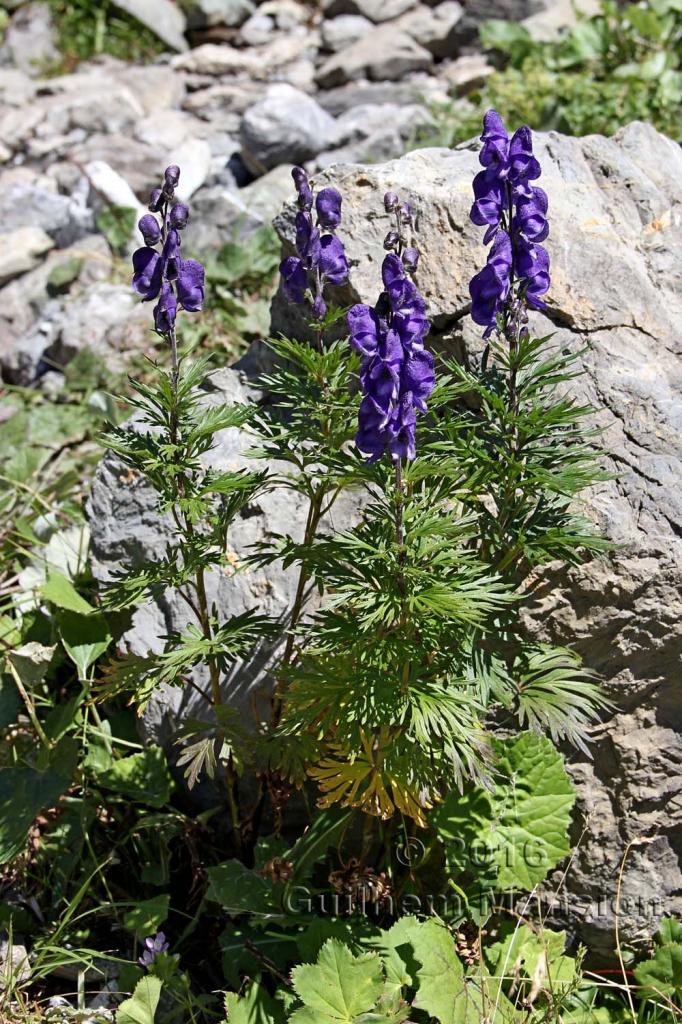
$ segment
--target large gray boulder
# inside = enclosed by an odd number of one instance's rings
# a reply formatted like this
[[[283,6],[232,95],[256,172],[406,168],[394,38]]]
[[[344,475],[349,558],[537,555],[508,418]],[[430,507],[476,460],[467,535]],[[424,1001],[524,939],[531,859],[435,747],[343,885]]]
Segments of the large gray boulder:
[[[682,468],[680,337],[682,333],[682,150],[648,126],[635,123],[611,138],[571,139],[553,133],[537,136],[537,150],[544,169],[542,183],[550,197],[553,278],[547,314],[535,316],[535,328],[582,354],[586,376],[575,386],[599,411],[605,461],[615,477],[589,494],[588,511],[618,547],[611,555],[540,581],[528,625],[538,636],[574,646],[602,679],[617,708],[593,734],[593,760],[573,752],[570,759],[586,829],[568,875],[568,903],[573,929],[597,954],[613,950],[615,887],[622,858],[632,842],[624,871],[621,924],[623,938],[631,941],[651,932],[660,913],[682,913],[682,713],[678,693],[682,630]],[[417,151],[384,165],[338,166],[320,176],[319,183],[333,182],[345,195],[341,231],[351,261],[352,283],[342,300],[374,301],[378,293],[386,220],[381,196],[390,187],[413,205],[422,257],[418,276],[434,325],[432,347],[476,356],[481,336],[469,317],[468,281],[486,258],[479,231],[468,220],[478,144],[455,149]],[[100,467],[91,500],[94,574],[103,580],[121,566],[163,551],[167,528],[156,516],[150,491],[107,457]],[[291,596],[291,575],[276,570],[210,580],[210,592],[225,615],[254,606],[275,615],[284,610]],[[300,536],[303,510],[292,497],[274,494],[263,499],[237,523],[230,540],[238,559],[250,542],[282,529]],[[169,595],[137,612],[123,642],[136,652],[157,647],[164,632],[187,621],[181,604]],[[193,690],[168,692],[147,714],[148,735],[172,735],[181,716],[193,713]],[[228,432],[211,457],[218,464],[242,465],[247,439]],[[257,669],[240,668],[239,697],[243,707],[268,684],[260,661]],[[273,330],[288,332],[302,327],[278,296],[273,306]],[[233,374],[221,376],[216,401],[235,395],[244,385]],[[293,203],[276,222],[286,247],[292,242]],[[337,526],[351,514],[348,507],[335,515]]]
[[[540,582],[528,627],[541,638],[573,646],[601,677],[617,709],[593,735],[593,761],[573,752],[570,756],[586,830],[568,876],[569,913],[582,939],[597,953],[613,950],[616,876],[630,842],[623,879],[621,928],[629,941],[651,932],[660,913],[682,913],[682,704],[678,693],[682,644],[682,204],[682,149],[649,126],[634,122],[610,140],[596,135],[577,140],[552,133],[537,136],[536,148],[543,168],[542,185],[549,194],[552,279],[547,314],[534,316],[536,332],[554,335],[566,349],[581,350],[586,375],[574,386],[598,411],[605,465],[615,476],[588,496],[588,512],[617,547],[613,554]],[[480,333],[469,317],[468,281],[485,260],[480,230],[469,222],[472,177],[478,169],[478,142],[455,150],[418,150],[383,166],[335,166],[318,179],[320,184],[333,181],[345,196],[340,234],[346,244],[354,285],[343,301],[376,300],[387,220],[382,209],[383,192],[392,189],[414,206],[421,257],[418,280],[435,326],[430,342],[437,349],[474,354],[480,350]],[[279,295],[274,304],[274,329],[289,333],[301,328]],[[292,238],[292,208],[288,207],[276,225],[288,247]]]

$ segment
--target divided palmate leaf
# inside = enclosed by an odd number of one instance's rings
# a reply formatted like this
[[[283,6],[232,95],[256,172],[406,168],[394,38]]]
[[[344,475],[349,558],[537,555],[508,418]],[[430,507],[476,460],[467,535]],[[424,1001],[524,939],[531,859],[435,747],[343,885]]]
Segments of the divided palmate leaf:
[[[384,976],[381,961],[376,953],[368,953],[355,957],[345,944],[330,938],[322,947],[316,964],[305,964],[295,968],[292,975],[294,988],[304,1006],[294,1012],[290,1019],[291,1024],[356,1024],[363,1016],[377,1008],[384,991]]]

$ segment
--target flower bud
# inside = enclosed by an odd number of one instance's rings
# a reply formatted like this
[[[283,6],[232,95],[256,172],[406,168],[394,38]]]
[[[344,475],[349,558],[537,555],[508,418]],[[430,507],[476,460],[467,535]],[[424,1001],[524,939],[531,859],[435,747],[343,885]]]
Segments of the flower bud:
[[[313,193],[309,183],[308,177],[305,171],[302,167],[294,166],[291,172],[292,176],[298,196],[298,205],[300,210],[307,211],[311,210],[313,203]]]
[[[178,186],[180,175],[180,168],[176,165],[171,165],[165,169],[164,175],[165,185],[172,189]]]
[[[170,212],[170,223],[173,228],[180,230],[184,229],[188,223],[189,213],[189,209],[184,203],[177,203],[172,208]]]
[[[161,235],[161,228],[156,218],[150,213],[143,216],[138,223],[138,228],[142,235],[147,246],[154,246],[159,242]]]
[[[400,205],[400,212],[403,222],[407,223],[411,223],[412,215],[412,209],[409,203],[405,202]]]
[[[399,199],[395,192],[387,191],[384,197],[384,207],[387,213],[394,212],[397,208],[399,204]]]
[[[321,294],[315,297],[313,304],[313,313],[316,320],[323,320],[327,312],[327,306]]]
[[[397,232],[391,229],[385,236],[383,244],[384,249],[391,251],[396,249],[399,243],[399,236]]]
[[[419,253],[417,249],[412,247],[405,248],[403,255],[403,263],[407,271],[411,273],[416,271],[419,259]]]
[[[148,209],[152,212],[159,212],[164,202],[164,198],[162,190],[157,188],[151,191],[149,200]]]

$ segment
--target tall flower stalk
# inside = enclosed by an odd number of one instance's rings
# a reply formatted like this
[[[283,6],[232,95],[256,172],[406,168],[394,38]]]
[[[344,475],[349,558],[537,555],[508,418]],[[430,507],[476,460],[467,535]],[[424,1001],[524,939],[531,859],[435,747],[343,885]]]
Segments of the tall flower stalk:
[[[199,262],[183,257],[181,235],[189,220],[189,208],[174,199],[181,172],[175,165],[165,170],[163,185],[150,193],[149,211],[138,223],[145,244],[133,253],[133,287],[145,302],[157,301],[153,309],[154,328],[170,353],[170,372],[155,366],[151,382],[131,381],[137,420],[111,429],[104,441],[125,463],[143,475],[157,492],[159,512],[170,515],[176,529],[163,557],[129,569],[110,588],[105,598],[109,607],[124,608],[133,605],[146,594],[155,597],[171,588],[182,598],[196,620],[182,632],[170,632],[162,654],[141,659],[124,659],[110,672],[104,695],[118,692],[118,687],[135,679],[134,700],[143,708],[157,685],[192,685],[212,713],[211,721],[195,721],[184,726],[180,738],[184,745],[177,762],[184,766],[190,787],[204,770],[212,777],[218,763],[225,773],[235,844],[241,846],[238,775],[249,753],[222,691],[222,680],[232,664],[270,633],[270,621],[250,611],[223,621],[207,594],[207,575],[210,570],[228,571],[226,553],[227,533],[234,518],[265,484],[265,473],[209,470],[201,459],[213,447],[216,431],[243,424],[251,414],[247,406],[210,405],[201,389],[208,363],[206,358],[192,361],[180,355],[176,327],[178,311],[199,312],[204,302],[204,269]],[[204,668],[208,675],[210,691],[204,689],[201,678]]]
[[[417,269],[420,254],[406,234],[413,229],[412,209],[391,191],[384,195],[384,208],[394,219],[394,225],[385,236],[384,248],[388,251],[382,266],[383,289],[374,307],[358,303],[347,313],[351,342],[362,358],[360,380],[363,396],[358,419],[357,446],[373,463],[388,453],[394,467],[396,499],[396,540],[400,553],[401,565],[404,560],[403,487],[403,460],[412,461],[416,454],[416,430],[417,412],[426,412],[426,403],[435,385],[434,362],[424,343],[431,326],[426,316],[426,305],[411,276]]]

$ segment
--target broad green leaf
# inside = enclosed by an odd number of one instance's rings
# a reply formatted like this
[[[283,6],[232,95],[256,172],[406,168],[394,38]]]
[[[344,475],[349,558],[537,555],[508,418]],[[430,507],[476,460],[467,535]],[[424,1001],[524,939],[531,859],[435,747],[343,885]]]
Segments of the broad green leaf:
[[[116,1014],[117,1024],[154,1024],[155,1016],[160,996],[162,985],[161,980],[151,975],[146,975],[137,983],[133,995],[121,1003]]]
[[[94,772],[97,784],[116,792],[154,807],[162,807],[167,803],[170,797],[172,781],[164,752],[160,747],[150,747],[143,751],[114,761],[104,771]]]
[[[226,993],[225,1002],[228,1024],[284,1024],[285,1016],[282,1004],[272,998],[263,987],[256,982],[252,982],[245,995],[240,997],[235,993]]]
[[[418,991],[412,1006],[423,1010],[443,1024],[479,1024],[483,1019],[492,1024],[504,1024],[519,1019],[513,1006],[500,990],[500,982],[479,972],[467,977],[455,949],[454,939],[446,926],[430,918],[411,931],[409,940],[416,959],[422,965],[417,972]]]
[[[656,945],[654,955],[648,960],[635,967],[635,977],[642,990],[644,998],[659,999],[663,996],[674,999],[679,1002],[682,997],[682,923],[673,918],[664,918],[660,923],[659,929],[655,937]]]
[[[32,767],[14,766],[0,769],[0,863],[7,863],[21,852],[26,842],[28,831],[35,818],[44,808],[54,805],[70,784],[75,766],[75,748],[67,741],[49,752],[43,771]]]
[[[57,617],[57,623],[62,642],[68,655],[77,666],[80,678],[84,678],[89,667],[106,651],[112,639],[107,623],[103,615],[96,613],[87,615],[72,611],[61,611]]]
[[[125,928],[136,936],[139,941],[157,933],[161,925],[168,917],[170,898],[168,894],[160,894],[152,898],[139,902],[136,906],[125,914],[123,923]]]
[[[495,789],[491,793],[469,786],[463,794],[452,792],[441,807],[431,814],[431,822],[444,841],[450,862],[461,871],[466,870],[476,877],[478,883],[490,888],[532,890],[570,851],[568,832],[575,795],[561,756],[549,740],[531,733],[524,733],[514,739],[494,742],[498,773]]]
[[[324,945],[315,964],[300,965],[291,973],[294,989],[304,1005],[290,1017],[291,1024],[353,1024],[358,1017],[375,1009],[384,991],[384,979],[381,961],[375,953],[366,953],[356,957],[343,943],[331,938]]]
[[[92,614],[96,610],[79,594],[69,579],[60,572],[54,570],[49,573],[47,580],[42,587],[42,594],[44,598],[59,608],[85,615]]]
[[[240,861],[230,860],[207,869],[209,884],[207,891],[207,898],[220,904],[229,913],[234,915],[245,913],[266,915],[271,914],[278,909],[278,903],[274,896],[274,886],[267,879],[246,867]]]

